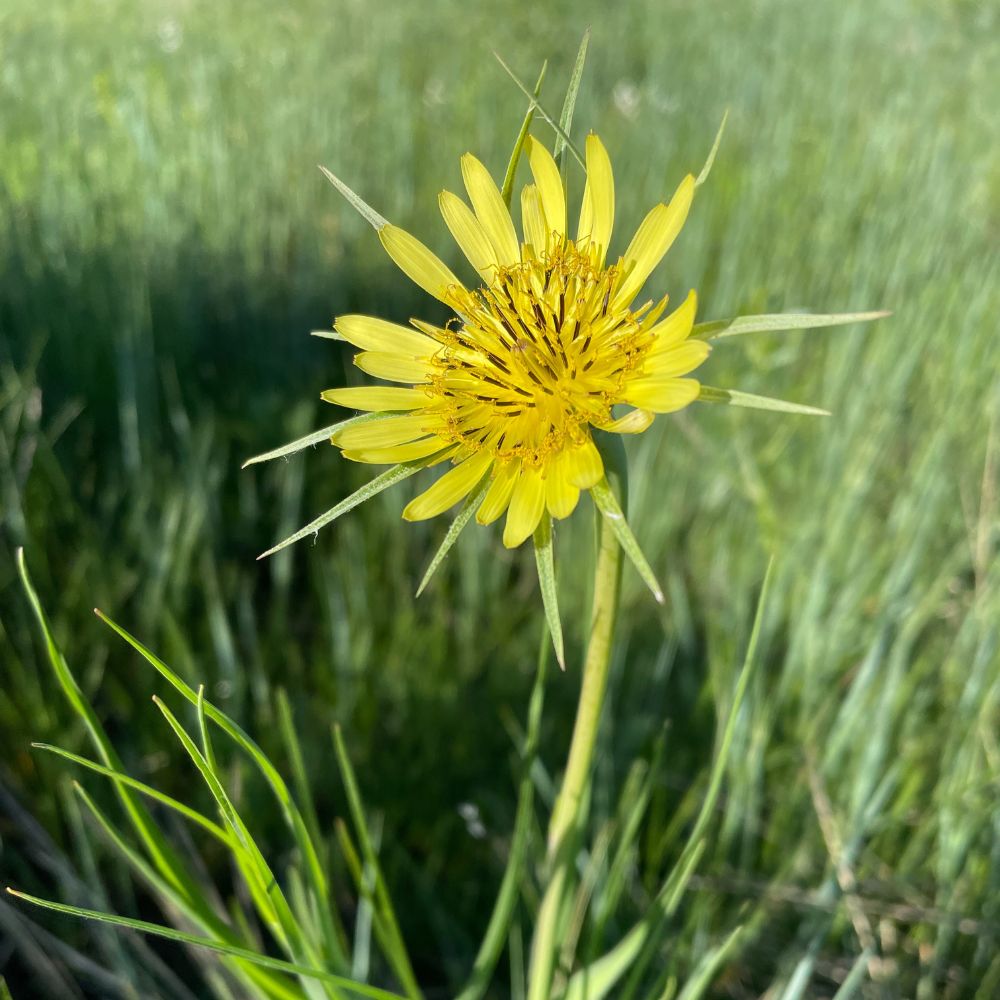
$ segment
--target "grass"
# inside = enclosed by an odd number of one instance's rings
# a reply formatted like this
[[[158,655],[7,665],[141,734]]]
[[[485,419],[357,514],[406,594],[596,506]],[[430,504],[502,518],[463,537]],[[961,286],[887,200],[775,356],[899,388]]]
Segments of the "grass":
[[[810,306],[821,312],[890,307],[893,319],[867,328],[740,337],[717,345],[704,379],[832,409],[826,421],[707,406],[664,420],[631,449],[631,520],[668,597],[660,610],[630,570],[593,795],[593,871],[621,880],[621,895],[597,900],[580,951],[596,958],[625,932],[680,855],[706,790],[714,738],[729,707],[768,555],[777,557],[756,669],[734,727],[732,752],[708,847],[669,925],[671,946],[649,965],[665,984],[703,976],[710,996],[829,997],[859,967],[864,997],[993,997],[1000,982],[996,798],[999,767],[997,631],[998,212],[997,13],[962,2],[687,4],[409,5],[146,5],[12,2],[0,14],[0,467],[6,551],[22,543],[57,637],[131,774],[208,811],[151,696],[164,690],[90,610],[96,603],[238,721],[291,773],[279,723],[279,689],[286,691],[323,837],[350,807],[330,773],[329,724],[339,721],[369,809],[381,824],[381,859],[417,978],[430,995],[449,995],[467,975],[498,884],[516,803],[517,745],[531,686],[541,612],[530,555],[503,553],[493,533],[468,529],[419,602],[412,595],[446,525],[402,525],[397,514],[416,486],[402,483],[308,542],[257,565],[253,557],[360,485],[366,475],[326,449],[240,473],[242,459],[337,419],[318,392],[347,378],[344,349],[306,336],[345,310],[434,317],[435,309],[394,272],[369,231],[314,168],[323,162],[388,218],[447,248],[433,195],[459,183],[457,156],[472,148],[499,174],[526,104],[488,52],[495,47],[525,81],[550,57],[546,94],[564,87],[583,25],[594,27],[575,128],[599,130],[615,157],[623,229],[704,159],[724,108],[731,109],[726,138],[683,237],[658,276],[674,297],[698,287],[703,320]],[[33,894],[160,919],[63,794],[68,767],[28,749],[32,739],[86,753],[82,732],[45,666],[11,558],[0,561],[4,634],[0,718],[4,879]],[[0,920],[15,953],[0,953],[13,994],[202,996],[213,966],[194,956],[0,903]],[[583,630],[589,519],[582,511],[559,535],[556,555],[569,671],[548,679],[537,786],[544,802],[568,736]],[[260,781],[226,763],[270,861],[290,848]],[[652,773],[636,850],[601,858],[602,831],[629,823],[618,790]],[[501,978],[517,980],[517,952],[531,934],[525,908]],[[210,850],[204,865],[227,892],[232,873]],[[110,789],[86,777],[87,790],[107,809]]]

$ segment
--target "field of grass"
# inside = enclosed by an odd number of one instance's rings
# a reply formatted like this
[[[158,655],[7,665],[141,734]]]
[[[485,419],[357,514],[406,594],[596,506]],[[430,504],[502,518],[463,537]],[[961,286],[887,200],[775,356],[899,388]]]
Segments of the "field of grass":
[[[323,831],[347,808],[332,766],[331,723],[339,722],[380,835],[382,861],[418,977],[428,997],[450,997],[467,974],[499,884],[516,804],[518,756],[542,619],[531,553],[501,549],[498,531],[468,529],[425,595],[412,595],[447,522],[402,523],[413,479],[268,562],[254,556],[359,486],[370,474],[325,447],[241,472],[241,460],[337,419],[318,393],[356,377],[343,347],[307,336],[344,311],[440,319],[440,308],[408,283],[315,166],[325,163],[377,208],[460,266],[435,207],[438,189],[460,187],[458,157],[469,148],[501,173],[526,104],[489,53],[496,48],[526,80],[550,59],[545,97],[558,108],[583,28],[594,30],[575,128],[600,132],[615,160],[621,233],[703,161],[725,108],[731,112],[722,149],[681,239],[654,277],[673,298],[696,286],[703,320],[759,311],[892,309],[891,320],[842,330],[764,334],[720,343],[704,370],[705,381],[829,407],[825,421],[701,405],[663,419],[630,445],[631,521],[669,596],[661,610],[629,569],[592,795],[592,854],[616,817],[622,784],[657,760],[649,813],[627,859],[621,905],[585,926],[582,954],[599,955],[633,923],[678,855],[701,799],[770,556],[776,558],[758,665],[741,711],[711,840],[652,967],[665,997],[740,923],[748,929],[708,980],[707,997],[833,997],[862,953],[864,998],[991,998],[1000,994],[1000,352],[1000,9],[958,0],[569,3],[236,2],[7,1],[0,10],[0,860],[3,882],[51,899],[162,919],[68,794],[74,777],[111,808],[107,786],[29,748],[34,739],[88,754],[85,736],[52,676],[13,563],[21,545],[61,647],[133,775],[210,810],[152,699],[165,685],[90,609],[103,609],[245,726],[283,768],[289,762],[276,719],[278,690],[287,691]],[[210,961],[0,900],[0,969],[15,997],[207,997]],[[549,674],[537,781],[541,830],[569,736],[586,624],[591,520],[585,504],[558,535],[558,570],[570,668]],[[243,807],[278,871],[291,851],[283,824],[256,781],[232,763]],[[531,878],[492,997],[515,996],[538,884]],[[209,849],[204,876],[233,892],[234,874]],[[344,879],[337,903],[355,920]],[[374,957],[370,981],[392,983]]]

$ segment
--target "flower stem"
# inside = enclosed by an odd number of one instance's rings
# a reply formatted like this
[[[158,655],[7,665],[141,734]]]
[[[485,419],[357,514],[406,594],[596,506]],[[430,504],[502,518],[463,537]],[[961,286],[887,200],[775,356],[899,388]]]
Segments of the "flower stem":
[[[614,628],[618,608],[621,550],[608,518],[599,517],[598,555],[596,564],[590,633],[575,723],[563,783],[551,817],[547,838],[547,857],[549,879],[539,912],[531,950],[528,1000],[549,1000],[557,944],[558,926],[574,857],[573,843],[591,770],[599,722],[607,684]]]

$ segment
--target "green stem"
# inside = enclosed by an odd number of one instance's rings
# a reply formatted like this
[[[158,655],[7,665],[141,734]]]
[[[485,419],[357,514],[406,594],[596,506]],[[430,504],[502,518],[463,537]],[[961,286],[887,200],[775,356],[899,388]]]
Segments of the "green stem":
[[[576,718],[563,783],[550,820],[547,841],[549,879],[539,912],[531,950],[528,1000],[548,1000],[557,948],[558,923],[573,862],[573,842],[590,774],[601,712],[606,691],[614,628],[618,608],[621,550],[611,524],[601,516],[590,633]]]

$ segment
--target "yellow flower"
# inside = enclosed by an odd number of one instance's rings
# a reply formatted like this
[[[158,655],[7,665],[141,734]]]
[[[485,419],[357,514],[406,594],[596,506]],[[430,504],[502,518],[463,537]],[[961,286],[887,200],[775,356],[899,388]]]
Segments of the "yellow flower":
[[[603,464],[591,428],[622,434],[648,429],[656,414],[678,411],[699,397],[699,382],[686,376],[706,360],[709,344],[690,337],[696,309],[695,292],[666,316],[667,298],[635,304],[635,298],[684,225],[695,191],[695,177],[685,176],[668,204],[659,204],[650,211],[620,258],[607,257],[616,210],[611,160],[599,138],[592,133],[586,140],[586,183],[574,237],[570,235],[565,192],[557,164],[543,145],[529,137],[527,149],[533,181],[521,191],[521,239],[499,189],[482,163],[469,153],[461,159],[462,175],[472,208],[452,192],[442,192],[438,202],[447,227],[481,279],[478,288],[468,289],[436,255],[406,231],[384,222],[378,234],[389,255],[416,284],[452,308],[457,317],[442,328],[413,319],[413,329],[359,314],[338,318],[336,332],[360,350],[354,363],[373,377],[407,386],[376,386],[327,390],[322,397],[331,402],[384,416],[338,429],[332,439],[348,459],[375,464],[451,461],[453,467],[406,507],[403,517],[416,521],[440,514],[477,490],[485,491],[475,517],[486,525],[507,512],[503,544],[517,547],[535,531],[546,510],[556,519],[572,513],[581,493],[604,480]]]

